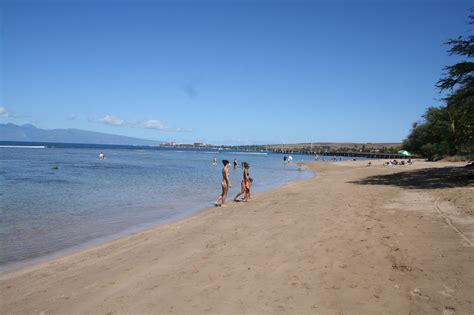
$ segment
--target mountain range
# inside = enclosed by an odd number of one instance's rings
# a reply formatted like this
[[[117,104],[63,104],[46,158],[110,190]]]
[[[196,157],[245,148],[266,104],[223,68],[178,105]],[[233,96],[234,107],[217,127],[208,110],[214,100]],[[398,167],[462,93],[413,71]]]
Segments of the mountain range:
[[[36,142],[63,143],[75,143],[125,145],[159,145],[163,142],[159,141],[149,140],[97,132],[75,129],[52,129],[50,130],[38,128],[30,124],[18,125],[9,123],[7,124],[0,124],[0,141],[13,141]]]

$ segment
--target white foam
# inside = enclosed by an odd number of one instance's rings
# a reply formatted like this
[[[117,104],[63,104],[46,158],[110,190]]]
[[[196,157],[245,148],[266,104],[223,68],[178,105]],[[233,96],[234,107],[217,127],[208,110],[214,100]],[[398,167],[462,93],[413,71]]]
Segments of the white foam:
[[[14,146],[4,145],[0,145],[0,148],[20,148],[37,149],[43,149],[47,147],[45,146]]]
[[[268,153],[264,152],[242,152],[238,151],[236,152],[229,152],[226,154],[238,154],[243,155],[241,154],[250,155],[268,155]]]

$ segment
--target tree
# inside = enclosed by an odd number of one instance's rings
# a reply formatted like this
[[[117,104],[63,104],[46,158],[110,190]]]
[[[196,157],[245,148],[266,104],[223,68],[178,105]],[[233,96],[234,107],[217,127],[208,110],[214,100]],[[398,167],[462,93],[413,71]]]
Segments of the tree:
[[[451,132],[449,116],[447,110],[444,108],[429,107],[423,117],[422,121],[418,122],[413,125],[412,131],[403,144],[403,148],[409,151],[415,152],[431,159],[441,156],[455,154],[455,148],[452,141],[452,132]]]
[[[447,51],[451,55],[459,55],[467,59],[453,65],[445,67],[446,75],[437,82],[436,86],[442,91],[449,90],[448,94],[443,100],[445,104],[439,108],[431,107],[427,109],[421,121],[414,124],[410,133],[402,146],[409,151],[421,154],[429,158],[434,158],[438,156],[461,154],[472,154],[474,146],[474,62],[471,61],[474,55],[474,34],[466,37],[461,36],[456,39],[450,39],[446,44],[452,47]],[[469,25],[474,25],[474,15],[470,15]]]
[[[447,112],[449,116],[451,132],[453,136],[454,145],[458,148],[458,152],[466,148],[471,150],[474,142],[474,62],[471,61],[474,55],[474,35],[470,35],[465,38],[460,36],[456,39],[451,39],[446,43],[452,47],[447,51],[451,55],[457,55],[466,57],[466,60],[444,68],[447,73],[445,77],[438,81],[437,86],[441,91],[447,90],[451,91],[445,99]],[[474,25],[474,15],[469,15],[469,25]]]

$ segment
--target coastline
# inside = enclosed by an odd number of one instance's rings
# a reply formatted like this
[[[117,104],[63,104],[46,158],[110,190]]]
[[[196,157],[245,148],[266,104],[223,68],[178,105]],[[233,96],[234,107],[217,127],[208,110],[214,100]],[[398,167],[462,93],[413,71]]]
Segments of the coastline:
[[[292,182],[255,195],[251,203],[234,203],[225,208],[207,208],[187,218],[128,236],[70,255],[0,275],[2,296],[1,309],[8,313],[157,313],[243,313],[247,312],[270,313],[316,312],[321,313],[348,312],[360,313],[441,312],[452,308],[462,313],[474,311],[471,295],[474,289],[472,272],[473,246],[447,225],[445,219],[436,212],[436,204],[471,243],[474,235],[472,201],[467,193],[472,191],[472,185],[420,186],[409,187],[393,176],[400,172],[419,171],[463,165],[459,163],[437,163],[417,162],[412,166],[383,168],[380,161],[369,168],[361,162],[308,163],[306,167],[318,173],[313,178],[299,182]]]
[[[27,268],[34,267],[53,260],[72,255],[99,247],[121,239],[130,236],[158,228],[162,226],[172,224],[199,214],[202,212],[207,210],[212,207],[201,204],[193,207],[192,210],[187,209],[184,213],[179,213],[175,216],[157,221],[143,223],[126,229],[120,232],[90,240],[80,244],[49,253],[43,256],[34,257],[21,261],[17,261],[5,264],[0,266],[0,275],[20,271]],[[301,182],[313,178],[316,174],[307,168],[302,171],[310,173],[309,178],[304,180],[298,179],[290,180],[286,182],[273,185],[268,185],[268,184],[254,194],[261,194],[294,182]],[[231,198],[228,197],[227,203],[231,202]]]

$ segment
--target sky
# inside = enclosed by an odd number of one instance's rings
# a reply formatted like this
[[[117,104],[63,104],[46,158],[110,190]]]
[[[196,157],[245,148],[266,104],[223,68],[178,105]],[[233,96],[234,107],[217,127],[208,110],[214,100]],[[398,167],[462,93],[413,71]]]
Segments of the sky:
[[[43,129],[74,128],[155,140],[220,144],[246,144],[324,142],[400,142],[407,136],[413,123],[419,119],[428,106],[440,106],[442,96],[434,85],[443,76],[443,67],[460,60],[447,54],[447,39],[470,34],[467,19],[472,4],[463,0],[281,1],[264,0],[220,1],[51,1],[0,0],[0,123],[31,124]]]

